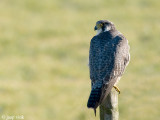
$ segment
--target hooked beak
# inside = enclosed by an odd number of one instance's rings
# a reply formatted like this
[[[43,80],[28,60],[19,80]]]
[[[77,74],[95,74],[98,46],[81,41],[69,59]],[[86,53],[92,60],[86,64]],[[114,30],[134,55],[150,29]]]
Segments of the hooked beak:
[[[95,25],[94,30],[97,30],[97,26],[96,27]]]

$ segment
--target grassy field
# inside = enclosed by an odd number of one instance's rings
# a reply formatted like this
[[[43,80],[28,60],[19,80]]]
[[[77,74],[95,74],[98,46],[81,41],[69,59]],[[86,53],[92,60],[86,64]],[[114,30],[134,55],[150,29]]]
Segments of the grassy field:
[[[119,84],[121,91],[119,98],[119,102],[120,120],[160,120],[160,34],[160,0],[94,0],[90,1],[84,0],[47,0],[43,1],[37,0],[0,0],[0,120],[2,115],[9,116],[23,115],[26,120],[99,120],[99,117],[94,118],[93,110],[87,109],[86,105],[90,91],[90,83],[88,67],[88,55],[90,39],[95,35],[94,28],[95,22],[101,19],[107,19],[115,23],[117,29],[123,33],[127,38],[131,47],[131,61],[126,71]]]

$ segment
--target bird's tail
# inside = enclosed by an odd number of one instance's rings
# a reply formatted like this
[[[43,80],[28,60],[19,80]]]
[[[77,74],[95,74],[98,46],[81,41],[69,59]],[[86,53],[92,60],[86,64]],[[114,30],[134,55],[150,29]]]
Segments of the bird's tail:
[[[89,108],[93,108],[95,113],[95,117],[96,115],[96,108],[98,107],[100,98],[101,96],[101,92],[102,92],[101,88],[94,88],[96,89],[92,89],[88,100],[87,107]]]

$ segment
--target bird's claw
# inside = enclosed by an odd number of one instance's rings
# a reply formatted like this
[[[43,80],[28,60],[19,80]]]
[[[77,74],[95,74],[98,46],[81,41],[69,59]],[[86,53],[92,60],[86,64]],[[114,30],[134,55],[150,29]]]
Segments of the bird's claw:
[[[118,93],[120,94],[120,90],[117,86],[113,86]]]

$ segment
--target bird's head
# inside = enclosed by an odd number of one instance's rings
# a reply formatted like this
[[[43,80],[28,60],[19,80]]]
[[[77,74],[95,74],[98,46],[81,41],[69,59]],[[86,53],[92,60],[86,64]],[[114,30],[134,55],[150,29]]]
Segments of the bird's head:
[[[96,25],[94,29],[95,30],[97,31],[97,35],[103,32],[109,31],[115,29],[115,27],[113,23],[107,20],[100,20],[96,22]]]

